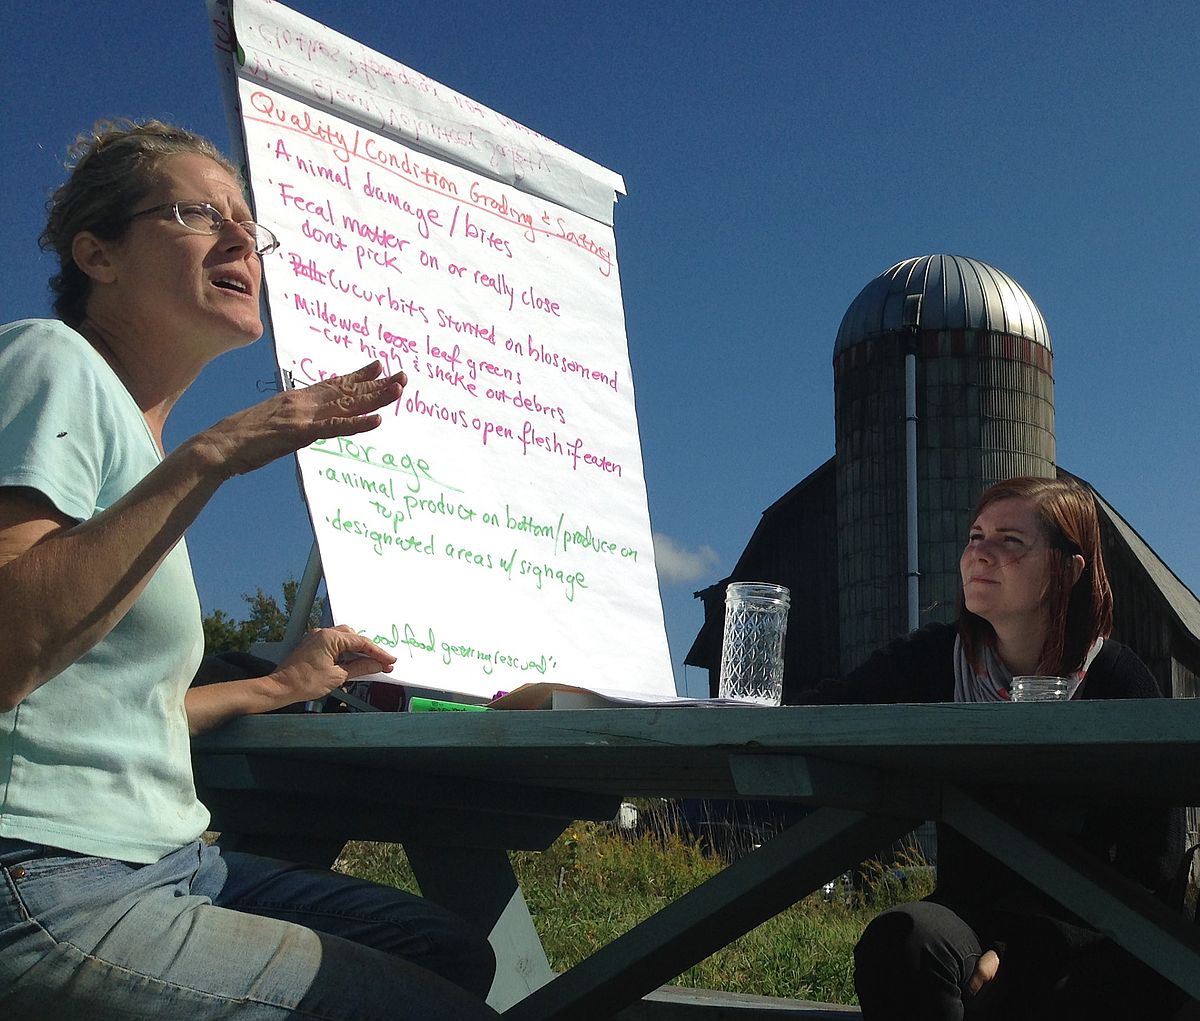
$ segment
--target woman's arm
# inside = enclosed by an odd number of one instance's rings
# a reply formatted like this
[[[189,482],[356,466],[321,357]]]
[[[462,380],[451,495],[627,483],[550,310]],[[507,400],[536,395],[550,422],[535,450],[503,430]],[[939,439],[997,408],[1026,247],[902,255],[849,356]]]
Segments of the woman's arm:
[[[78,524],[57,511],[46,498],[32,490],[0,491],[0,647],[5,648],[5,668],[0,674],[0,710],[7,711],[91,649],[125,615],[163,559],[219,485],[221,477],[190,444],[182,446],[115,505],[93,518]]]
[[[800,704],[886,704],[949,701],[953,699],[953,654],[955,631],[954,625],[937,624],[915,631],[875,652],[861,665],[842,677],[824,681],[816,688],[800,694]]]
[[[396,657],[343,625],[311,631],[273,672],[262,677],[216,683],[190,688],[184,698],[190,732],[194,736],[212,729],[238,716],[267,712],[300,702],[322,698],[353,679],[372,673],[391,670]]]
[[[65,516],[33,489],[0,489],[0,648],[4,648],[5,664],[0,673],[0,712],[10,710],[102,640],[129,609],[170,550],[225,479],[255,469],[322,438],[359,433],[376,427],[381,420],[374,412],[399,398],[404,381],[403,375],[381,378],[378,362],[356,372],[299,390],[287,391],[225,419],[182,444],[121,499],[98,515],[78,524]]]

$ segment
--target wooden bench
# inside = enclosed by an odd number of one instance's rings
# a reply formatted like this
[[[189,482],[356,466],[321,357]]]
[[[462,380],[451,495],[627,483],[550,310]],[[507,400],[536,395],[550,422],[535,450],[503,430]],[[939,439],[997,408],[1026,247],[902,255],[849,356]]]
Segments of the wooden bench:
[[[667,986],[647,995],[641,1002],[626,1008],[614,1016],[614,1021],[851,1021],[862,1017],[858,1007],[717,991]]]

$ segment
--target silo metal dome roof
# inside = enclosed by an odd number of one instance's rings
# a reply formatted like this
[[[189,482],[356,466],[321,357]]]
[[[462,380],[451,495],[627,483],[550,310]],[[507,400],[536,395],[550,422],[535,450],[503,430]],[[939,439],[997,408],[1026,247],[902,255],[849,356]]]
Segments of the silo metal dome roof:
[[[1051,350],[1050,336],[1042,314],[1027,292],[1007,274],[980,260],[951,255],[930,255],[905,260],[896,264],[867,284],[846,310],[837,335],[834,357],[870,336],[915,326],[921,330],[988,330],[1026,338]]]

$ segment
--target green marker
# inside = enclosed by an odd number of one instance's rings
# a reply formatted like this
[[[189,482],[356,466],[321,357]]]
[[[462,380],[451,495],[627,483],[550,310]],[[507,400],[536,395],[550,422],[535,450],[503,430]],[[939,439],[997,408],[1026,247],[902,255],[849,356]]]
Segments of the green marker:
[[[414,696],[409,699],[409,712],[454,711],[487,711],[490,707],[483,705],[471,704]]]

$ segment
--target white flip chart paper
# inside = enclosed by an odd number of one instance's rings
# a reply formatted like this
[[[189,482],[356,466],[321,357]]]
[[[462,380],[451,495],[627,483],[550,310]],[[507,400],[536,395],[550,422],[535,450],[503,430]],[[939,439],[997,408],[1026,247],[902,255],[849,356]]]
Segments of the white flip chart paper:
[[[417,91],[430,101],[418,112],[403,112],[416,75],[305,19],[272,2],[237,0],[233,19],[242,56],[236,92],[256,216],[284,241],[264,262],[277,360],[285,382],[301,387],[378,358],[389,372],[405,370],[409,385],[378,431],[319,443],[298,454],[303,487],[321,554],[333,615],[396,653],[394,680],[484,697],[534,680],[660,695],[674,693],[654,563],[611,216],[617,176],[425,79]],[[329,101],[340,89],[331,71],[339,63],[390,84],[373,116],[346,119],[347,104],[364,109],[365,83],[356,71],[353,100]],[[464,115],[489,129],[483,152],[542,153],[509,160],[500,177],[543,178],[535,189],[513,187],[470,156],[483,134],[463,127]],[[454,140],[437,155],[405,144],[414,118],[424,124],[422,139]],[[594,214],[600,193],[608,196],[608,216],[599,220],[548,197],[565,178],[559,195]],[[249,36],[277,41],[271,55],[246,49]],[[436,111],[447,103],[459,121],[444,125]]]

